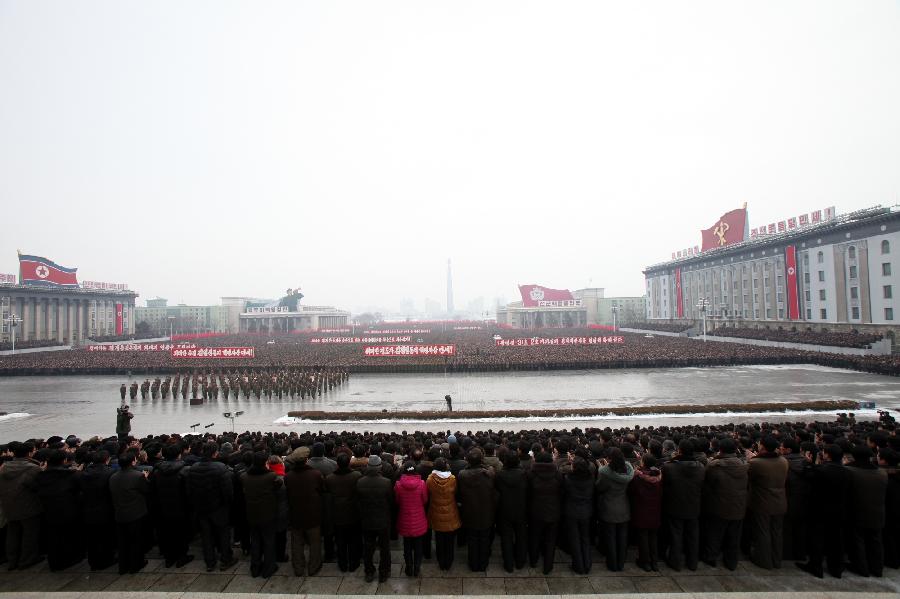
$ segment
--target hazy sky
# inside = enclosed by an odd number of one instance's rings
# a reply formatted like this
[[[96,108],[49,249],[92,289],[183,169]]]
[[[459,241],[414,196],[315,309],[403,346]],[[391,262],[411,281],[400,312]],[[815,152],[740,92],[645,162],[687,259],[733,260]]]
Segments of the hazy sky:
[[[895,1],[523,2],[370,2],[80,1],[0,0],[0,272],[16,273],[16,248],[78,268],[80,279],[129,283],[144,299],[157,295],[189,303],[217,303],[221,295],[278,296],[285,288],[301,286],[307,302],[355,309],[445,298],[446,258],[452,258],[457,307],[478,296],[514,298],[518,282],[570,288],[600,285],[616,296],[643,294],[642,267],[667,259],[673,250],[700,243],[700,232],[721,214],[748,201],[751,227],[834,204],[840,213],[877,204],[900,204],[900,3]]]

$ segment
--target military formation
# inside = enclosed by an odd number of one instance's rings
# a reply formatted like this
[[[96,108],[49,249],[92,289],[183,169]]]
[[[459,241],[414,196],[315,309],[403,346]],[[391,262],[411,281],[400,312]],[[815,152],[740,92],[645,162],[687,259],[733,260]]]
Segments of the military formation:
[[[179,373],[163,378],[145,379],[143,383],[132,382],[129,386],[123,383],[120,387],[120,397],[124,400],[127,396],[130,400],[143,399],[179,399],[208,400],[250,398],[305,399],[315,399],[342,385],[349,379],[349,371],[345,369],[330,368],[322,369],[281,368],[260,370],[216,370]]]

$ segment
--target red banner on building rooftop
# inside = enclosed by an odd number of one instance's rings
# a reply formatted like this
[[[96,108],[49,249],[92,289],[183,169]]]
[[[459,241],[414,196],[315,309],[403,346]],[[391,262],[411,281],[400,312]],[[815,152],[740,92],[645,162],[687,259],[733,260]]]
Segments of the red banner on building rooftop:
[[[745,207],[727,212],[710,228],[702,231],[702,251],[706,251],[741,242],[746,239],[747,223],[747,211]]]

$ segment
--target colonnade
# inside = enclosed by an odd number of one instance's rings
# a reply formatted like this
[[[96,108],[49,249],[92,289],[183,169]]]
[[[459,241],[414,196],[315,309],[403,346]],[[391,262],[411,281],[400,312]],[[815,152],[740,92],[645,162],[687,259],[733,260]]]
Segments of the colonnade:
[[[9,292],[8,311],[16,315],[21,319],[16,330],[16,340],[29,341],[57,340],[60,344],[78,344],[92,336],[116,335],[116,304],[122,304],[123,334],[134,334],[134,295],[129,294],[121,298],[107,295],[83,297],[75,297],[63,295],[55,296]],[[5,341],[11,337],[6,331],[3,335]],[[7,295],[4,290],[0,289],[0,295]]]

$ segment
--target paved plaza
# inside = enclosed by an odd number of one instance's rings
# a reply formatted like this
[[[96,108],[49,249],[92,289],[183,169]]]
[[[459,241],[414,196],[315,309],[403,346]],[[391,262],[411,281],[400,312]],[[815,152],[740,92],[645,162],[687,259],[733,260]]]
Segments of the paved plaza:
[[[182,568],[165,568],[155,551],[149,554],[149,564],[140,574],[118,575],[114,566],[103,572],[90,572],[86,561],[65,571],[49,572],[46,561],[24,571],[0,571],[0,597],[26,598],[31,591],[39,598],[53,592],[53,599],[101,597],[158,597],[190,599],[224,593],[276,595],[353,595],[466,596],[527,595],[619,594],[695,597],[699,595],[719,596],[725,593],[758,597],[765,592],[765,599],[772,599],[783,593],[793,599],[803,597],[797,593],[810,593],[809,598],[838,597],[832,593],[865,593],[867,597],[885,596],[900,597],[900,570],[886,569],[884,578],[863,578],[846,573],[841,580],[827,576],[820,580],[807,575],[787,561],[780,570],[765,571],[744,560],[734,572],[701,564],[696,572],[676,572],[661,564],[659,572],[648,573],[635,566],[633,554],[623,572],[608,572],[600,555],[595,554],[593,571],[587,576],[576,575],[569,570],[566,554],[558,550],[555,570],[545,577],[539,570],[527,568],[511,574],[504,571],[499,561],[499,546],[495,545],[490,566],[486,573],[469,573],[465,560],[465,549],[458,549],[453,568],[448,572],[441,572],[433,560],[424,562],[420,578],[409,578],[402,574],[402,555],[395,541],[392,553],[392,577],[384,583],[364,581],[362,566],[354,573],[341,573],[335,563],[326,563],[315,577],[295,577],[289,563],[279,563],[279,571],[269,579],[251,577],[247,557],[226,572],[206,573],[199,546],[191,548],[197,559]]]

